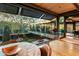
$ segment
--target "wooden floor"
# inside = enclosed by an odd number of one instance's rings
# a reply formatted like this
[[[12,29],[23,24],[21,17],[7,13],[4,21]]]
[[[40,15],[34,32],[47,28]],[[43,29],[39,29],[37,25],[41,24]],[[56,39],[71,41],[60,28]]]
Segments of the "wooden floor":
[[[62,38],[64,39],[60,39],[62,40],[70,43],[77,44],[79,45],[79,38]]]
[[[79,56],[79,45],[77,44],[75,44],[63,41],[64,40],[56,40],[54,41],[53,41],[49,43],[52,49],[52,56]]]

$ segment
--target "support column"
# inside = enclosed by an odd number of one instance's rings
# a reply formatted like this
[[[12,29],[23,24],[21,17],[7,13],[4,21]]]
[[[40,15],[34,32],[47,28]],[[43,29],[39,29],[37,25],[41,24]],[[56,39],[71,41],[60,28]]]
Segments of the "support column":
[[[57,35],[59,38],[59,17],[57,17],[56,25],[57,29]]]
[[[73,31],[77,30],[76,29],[76,22],[73,22]]]
[[[76,31],[76,22],[73,22],[73,29],[74,37],[75,35],[74,31]]]
[[[66,20],[68,17],[64,17],[64,37],[66,37],[67,29],[67,25]]]

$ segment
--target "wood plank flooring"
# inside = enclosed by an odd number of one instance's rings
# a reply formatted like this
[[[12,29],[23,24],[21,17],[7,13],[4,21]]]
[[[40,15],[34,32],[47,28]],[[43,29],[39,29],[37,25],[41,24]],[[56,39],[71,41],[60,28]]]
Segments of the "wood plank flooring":
[[[64,40],[56,40],[54,41],[53,41],[49,43],[52,49],[52,56],[79,56],[79,45],[77,44],[75,44],[63,41]]]

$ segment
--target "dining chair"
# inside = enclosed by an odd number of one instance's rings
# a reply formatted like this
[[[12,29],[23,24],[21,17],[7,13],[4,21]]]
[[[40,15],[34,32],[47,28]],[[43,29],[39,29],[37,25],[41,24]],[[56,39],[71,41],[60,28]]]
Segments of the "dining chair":
[[[44,45],[44,46],[40,48],[41,54],[41,56],[51,56],[52,51],[50,46],[47,44]]]
[[[5,48],[2,49],[3,53],[7,56],[12,56],[17,53],[18,51],[16,51],[16,50],[17,46],[16,44],[15,46],[13,46]],[[16,52],[15,54],[15,50]]]

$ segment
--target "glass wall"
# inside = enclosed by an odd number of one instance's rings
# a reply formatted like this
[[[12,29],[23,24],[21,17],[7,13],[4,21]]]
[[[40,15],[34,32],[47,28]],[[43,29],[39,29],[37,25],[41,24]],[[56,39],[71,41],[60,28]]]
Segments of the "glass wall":
[[[52,34],[52,30],[54,29],[55,23],[54,21],[47,21],[47,22],[42,22],[42,23],[33,23],[29,25],[30,26],[30,31],[34,31],[34,32],[47,33],[47,34]],[[46,21],[46,20],[45,20]]]
[[[59,37],[63,37],[64,35],[64,17],[60,17],[59,22]]]
[[[3,38],[0,38],[0,39],[4,39],[2,40],[5,41],[12,39],[17,39],[19,37],[25,37],[26,39],[26,36],[25,35],[30,33],[33,34],[39,35],[43,36],[48,37],[48,35],[53,35],[53,30],[55,27],[56,22],[56,18],[51,20],[48,20],[36,18],[28,17],[26,16],[16,15],[5,13],[0,12],[0,35],[4,37]]]
[[[73,23],[67,23],[67,33],[73,33]]]
[[[79,22],[76,22],[76,31],[79,31]]]

